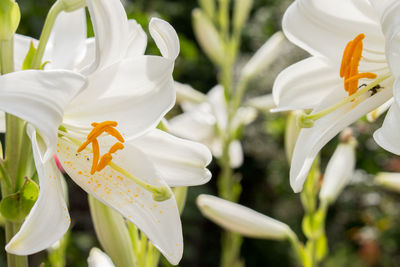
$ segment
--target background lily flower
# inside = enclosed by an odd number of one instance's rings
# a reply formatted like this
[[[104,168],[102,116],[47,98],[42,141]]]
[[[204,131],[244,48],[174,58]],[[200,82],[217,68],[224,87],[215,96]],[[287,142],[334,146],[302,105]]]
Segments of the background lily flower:
[[[46,160],[56,151],[62,165],[71,178],[86,191],[105,204],[115,209],[141,229],[173,265],[177,264],[182,256],[183,246],[182,233],[179,212],[174,198],[169,186],[179,186],[198,185],[206,182],[212,177],[206,167],[211,160],[211,154],[205,146],[175,137],[155,128],[175,102],[172,74],[175,60],[179,52],[179,42],[175,31],[167,22],[157,19],[152,19],[149,26],[151,34],[163,56],[143,56],[146,44],[137,25],[127,20],[125,12],[119,0],[94,0],[87,2],[94,26],[96,49],[94,60],[87,60],[90,66],[82,68],[82,73],[88,75],[87,86],[71,101],[63,102],[63,106],[57,109],[57,120],[23,118],[37,128],[29,127],[40,184],[39,198],[20,230],[9,243],[6,248],[9,253],[24,255],[34,253],[48,247],[62,236],[69,226],[68,212],[59,192],[54,190],[50,183],[57,183],[59,172],[54,166],[54,162]],[[20,79],[26,82],[30,91],[32,80],[23,72],[18,72]],[[43,84],[39,89],[51,96],[49,85]],[[52,103],[46,98],[41,99],[40,104],[45,107]],[[93,148],[83,146],[78,148],[90,138]],[[102,127],[102,122],[106,124],[111,122],[112,126]],[[10,82],[5,75],[5,83]],[[18,112],[9,112],[18,116]],[[49,114],[55,111],[49,109]],[[37,241],[39,235],[41,242]],[[132,29],[136,30],[134,35]]]
[[[380,185],[385,188],[392,190],[396,192],[400,192],[400,175],[399,173],[383,172],[382,172],[377,174],[376,179],[377,184]]]
[[[301,191],[304,181],[317,154],[324,145],[342,130],[350,124],[389,101],[392,96],[393,79],[387,61],[387,56],[385,46],[385,36],[382,32],[381,12],[385,13],[393,11],[392,5],[386,5],[384,9],[379,9],[372,5],[373,1],[362,0],[357,2],[344,0],[334,1],[300,0],[292,4],[285,13],[283,21],[283,30],[289,40],[309,52],[313,56],[289,67],[280,73],[275,82],[273,90],[274,99],[277,105],[276,111],[291,110],[312,109],[311,113],[303,116],[303,119],[312,118],[310,128],[303,128],[300,133],[293,154],[290,175],[291,185],[295,192]],[[360,59],[358,71],[360,75],[354,78],[353,86],[358,92],[345,92],[344,80],[339,76],[341,67],[346,66],[347,55],[343,55],[346,46],[353,38],[357,43],[355,36],[365,37],[361,44],[357,44],[363,55]],[[354,82],[364,75],[376,77],[374,80],[368,79],[360,79],[357,86]],[[384,1],[392,4],[396,1]]]
[[[90,251],[90,253],[88,259],[87,259],[89,267],[113,267],[115,266],[109,256],[99,249],[97,248],[92,248]]]
[[[204,216],[221,226],[229,230],[247,237],[280,240],[288,238],[293,233],[289,226],[281,222],[257,212],[244,206],[214,196],[202,194],[197,199],[197,204]]]
[[[202,103],[198,103],[191,101],[185,101],[181,102],[181,106],[184,112],[169,121],[169,128],[172,133],[178,136],[202,143],[209,147],[215,157],[218,158],[222,155],[222,145],[221,134],[227,131],[235,132],[241,127],[250,123],[255,119],[256,115],[255,109],[248,107],[243,107],[238,110],[229,129],[227,129],[227,121],[228,117],[227,105],[224,96],[224,90],[222,86],[218,85],[209,91],[205,97],[206,101]],[[229,149],[231,162],[231,167],[236,168],[241,166],[243,162],[243,151],[242,146],[239,140],[232,141]],[[184,87],[184,89],[178,89],[178,91],[184,91],[188,96],[188,85],[183,85],[175,82],[177,88]],[[199,94],[193,87],[191,90]],[[200,99],[198,96],[196,99]]]

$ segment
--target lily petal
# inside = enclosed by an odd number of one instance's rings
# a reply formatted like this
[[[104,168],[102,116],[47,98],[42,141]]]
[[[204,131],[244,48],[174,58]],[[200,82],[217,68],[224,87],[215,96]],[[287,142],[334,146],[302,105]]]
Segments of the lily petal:
[[[175,101],[175,92],[172,79],[173,63],[165,58],[152,56],[141,56],[122,61],[109,67],[95,73],[89,77],[89,84],[87,88],[70,103],[65,111],[64,124],[70,125],[89,130],[91,123],[95,121],[99,122],[107,120],[117,121],[119,130],[126,136],[126,139],[132,139],[157,126],[166,113],[171,109]],[[133,117],[136,121],[131,121]]]
[[[181,224],[178,210],[174,196],[167,200],[160,202],[154,201],[151,193],[139,186],[132,180],[124,175],[108,166],[100,172],[90,175],[92,155],[89,151],[85,150],[80,153],[76,153],[78,146],[75,144],[63,138],[59,138],[57,155],[64,168],[70,176],[80,187],[100,201],[116,210],[133,223],[148,236],[151,241],[172,264],[177,264],[182,256],[183,244]],[[158,172],[145,154],[135,146],[125,143],[125,148],[113,154],[113,162],[134,176],[143,181],[157,187],[162,186],[168,187],[162,178],[162,175]],[[115,142],[111,139],[103,138],[101,143],[100,150],[103,151]]]
[[[227,126],[228,117],[227,110],[227,105],[224,94],[224,89],[221,85],[217,85],[211,89],[207,94],[207,97],[208,101],[211,105],[213,113],[215,116],[217,120],[217,124],[218,126],[221,130],[225,130]]]
[[[44,61],[49,61],[45,68],[56,69],[64,69],[73,70],[77,63],[82,60],[85,54],[85,41],[87,36],[86,29],[86,20],[85,9],[82,8],[73,12],[65,13],[67,12],[62,12],[58,15],[49,38],[44,57]]]
[[[349,40],[351,40],[360,33],[364,33],[366,37],[364,44],[367,49],[378,51],[383,53],[384,41],[379,22],[379,18],[371,5],[366,1],[360,1],[338,0],[334,1],[326,0],[300,0],[293,3],[284,14],[283,23],[283,30],[288,39],[313,55],[318,55],[327,57],[334,62],[340,62],[343,50]]]
[[[63,236],[68,229],[70,223],[70,219],[64,197],[61,181],[62,177],[53,160],[45,161],[43,158],[43,154],[47,146],[39,139],[35,129],[30,125],[27,130],[28,134],[31,139],[34,158],[39,180],[40,189],[38,198],[18,233],[13,237],[6,247],[6,252],[18,255],[27,255],[39,252],[51,246]]]
[[[230,165],[232,168],[236,168],[240,167],[243,163],[243,150],[240,141],[236,140],[232,142],[231,143],[229,147]]]
[[[300,131],[293,154],[290,172],[290,180],[292,188],[296,192],[300,192],[313,162],[316,156],[323,146],[327,143],[337,134],[346,127],[360,118],[372,110],[377,108],[392,97],[391,84],[385,84],[385,89],[371,97],[368,91],[363,98],[349,103],[337,109],[324,117],[317,120],[312,128],[305,128]],[[346,93],[340,86],[337,90],[328,95],[325,99],[320,102],[323,103],[310,114],[317,112],[342,100],[346,97]]]
[[[12,114],[29,122],[38,128],[47,146],[47,150],[44,157],[46,161],[52,157],[57,138],[57,130],[62,121],[64,108],[67,104],[83,86],[85,82],[85,78],[78,74],[67,71],[42,71],[30,70],[16,72],[0,76],[0,109],[5,112]]]
[[[201,144],[176,137],[172,135],[157,129],[129,142],[140,148],[149,158],[154,164],[157,170],[162,174],[164,179],[168,185],[173,187],[184,186],[189,186],[200,185],[208,182],[211,178],[211,172],[205,167],[212,161],[212,156],[208,148]]]
[[[90,252],[89,256],[87,260],[88,262],[88,267],[113,267],[115,266],[109,256],[99,249],[97,248],[92,248],[90,251]]]
[[[173,27],[167,22],[163,20],[156,18],[152,18],[149,25],[150,34],[156,43],[161,52],[162,56],[169,59],[174,60],[176,59],[178,55],[180,50],[179,41],[177,34]]]
[[[129,37],[130,37],[127,17],[123,6],[120,0],[87,0],[87,4],[93,25],[96,38],[96,58],[92,65],[82,71],[85,74],[89,74],[97,69],[101,69],[119,61],[125,57],[129,42]]]
[[[288,225],[285,224],[270,217],[264,215],[244,206],[210,195],[200,195],[197,199],[197,204],[204,215],[208,218],[224,228],[247,237],[268,239],[279,240],[283,240],[287,238],[291,235],[291,231]]]
[[[339,85],[344,83],[339,76],[339,70],[334,68],[324,58],[318,57],[311,57],[294,64],[282,71],[275,80],[273,88],[273,95],[275,103],[278,107],[272,111],[280,111],[304,109],[311,109],[317,106],[323,98]]]
[[[129,45],[126,56],[128,57],[132,57],[144,55],[146,49],[147,43],[147,36],[146,34],[140,25],[134,20],[128,20],[130,35]]]
[[[377,144],[386,150],[397,155],[400,155],[400,141],[399,134],[398,130],[400,130],[400,110],[398,102],[394,102],[390,108],[387,114],[383,123],[382,127],[376,131],[373,136]]]

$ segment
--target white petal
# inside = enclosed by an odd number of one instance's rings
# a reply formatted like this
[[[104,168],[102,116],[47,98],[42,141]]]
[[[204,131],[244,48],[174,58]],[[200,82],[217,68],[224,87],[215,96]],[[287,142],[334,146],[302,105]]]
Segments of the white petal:
[[[380,185],[388,189],[398,192],[400,192],[400,173],[394,173],[384,172],[380,172],[376,177],[376,182]]]
[[[45,161],[52,156],[57,137],[57,130],[62,121],[64,108],[67,104],[83,86],[85,82],[84,77],[75,73],[67,71],[42,71],[31,70],[27,71],[22,71],[0,76],[0,110],[10,113],[31,123],[38,128],[47,146],[47,151],[45,157]]]
[[[108,166],[100,172],[90,175],[91,164],[92,160],[92,153],[85,150],[77,154],[77,145],[60,137],[57,155],[65,170],[76,183],[88,193],[92,195],[100,201],[116,210],[132,222],[149,237],[153,244],[158,247],[165,257],[173,264],[177,264],[181,258],[183,249],[183,245],[181,225],[179,214],[175,200],[173,196],[168,200],[161,202],[154,201],[151,193],[147,191],[138,185],[132,180]],[[167,186],[163,179],[161,174],[158,172],[145,154],[135,146],[125,143],[125,148],[113,154],[113,162],[137,178],[154,186]],[[115,142],[113,139],[109,140],[106,138],[100,140],[100,149],[103,151]]]
[[[394,98],[392,98],[386,102],[382,105],[376,109],[367,114],[367,119],[369,122],[373,122],[377,119],[382,115],[390,108],[394,101]]]
[[[386,39],[386,57],[392,72],[397,78],[400,74],[400,36],[400,20],[398,15],[400,11],[400,5],[398,1],[390,0],[384,0],[378,1],[374,0],[370,0],[379,12],[381,17],[382,29],[385,35]]]
[[[88,262],[88,267],[114,267],[114,265],[112,261],[109,256],[97,248],[92,248],[90,251],[90,252],[89,256],[87,260]]]
[[[30,126],[28,129],[28,135],[31,137],[33,153],[36,167],[38,173],[40,190],[38,198],[18,233],[13,237],[6,247],[7,252],[18,255],[27,255],[36,253],[49,247],[61,238],[68,229],[70,223],[70,219],[64,197],[61,181],[62,177],[53,160],[44,161],[43,157],[43,153],[45,149],[45,144],[39,140],[34,128]]]
[[[119,0],[87,0],[87,3],[92,21],[96,39],[96,59],[91,66],[84,70],[83,73],[88,74],[97,69],[101,69],[119,61],[125,57],[129,43],[129,27],[127,17],[124,8]]]
[[[339,76],[339,69],[336,68],[329,62],[320,57],[310,57],[288,67],[279,74],[274,83],[273,90],[273,95],[275,103],[278,107],[273,111],[308,109],[312,109],[318,105],[322,99],[338,85],[343,84],[343,80]]]
[[[356,100],[345,105],[315,122],[314,127],[301,130],[294,149],[291,166],[290,175],[291,186],[295,192],[301,191],[304,182],[308,174],[310,168],[316,156],[323,146],[333,138],[337,134],[346,127],[371,111],[375,109],[387,101],[393,96],[390,84],[384,84],[385,89],[371,97],[369,91],[365,95],[366,99]],[[335,91],[324,99],[319,107],[315,108],[312,114],[336,103],[344,99],[347,94],[340,86],[335,93]]]
[[[354,39],[359,34],[363,32],[366,36],[364,43],[365,48],[376,51],[383,52],[384,44],[384,39],[381,30],[377,13],[373,17],[374,11],[367,1],[332,0],[300,0],[294,2],[285,13],[283,20],[283,29],[289,40],[314,55],[321,55],[329,58],[334,62],[340,62],[344,48],[349,41]]]
[[[376,131],[373,136],[378,145],[388,151],[397,155],[400,155],[400,137],[399,133],[400,129],[400,109],[398,103],[394,102],[390,108],[387,114],[383,123],[382,127]]]
[[[161,52],[162,56],[172,60],[176,59],[178,55],[180,50],[179,41],[177,34],[173,27],[167,22],[163,20],[156,18],[152,18],[149,25],[150,34],[156,43]]]
[[[243,163],[243,152],[242,147],[240,141],[236,140],[232,142],[231,143],[229,147],[230,165],[232,168],[236,168],[240,167]]]
[[[169,122],[169,131],[175,135],[195,141],[204,142],[214,136],[215,129],[216,118],[208,112],[204,112],[202,107],[198,107],[192,111],[181,114],[173,118]],[[200,104],[209,107],[208,103]]]
[[[32,41],[36,48],[38,43],[36,39],[26,36],[18,34],[14,34],[14,62],[15,66],[14,66],[16,70],[21,70],[25,58],[29,50]]]
[[[285,39],[283,33],[279,31],[273,35],[266,41],[262,47],[257,50],[257,51],[251,58],[244,67],[242,71],[242,76],[250,77],[259,73],[264,70],[280,55],[279,53],[282,44]]]
[[[319,197],[322,201],[334,202],[338,196],[351,179],[354,171],[355,165],[355,144],[351,143],[347,143],[345,144],[339,144],[334,153],[329,161],[325,171],[322,185]]]
[[[281,240],[286,239],[290,234],[291,230],[286,224],[264,215],[246,207],[211,195],[200,195],[197,199],[197,204],[204,215],[219,225],[231,231],[247,237],[268,239]]]
[[[0,133],[5,133],[6,131],[6,126],[5,113],[0,111]]]
[[[169,60],[160,57],[148,56],[141,56],[122,61],[109,67],[97,72],[89,77],[89,86],[69,104],[65,112],[64,123],[86,129],[89,129],[92,122],[101,122],[107,120],[117,121],[119,124],[118,128],[128,139],[136,137],[151,129],[156,127],[165,114],[171,109],[175,101],[175,92],[172,79],[173,63]]]
[[[153,163],[158,171],[162,174],[164,179],[169,186],[177,187],[178,186],[187,186],[200,185],[208,182],[211,178],[211,172],[205,167],[212,161],[212,156],[208,148],[201,144],[179,138],[157,129],[154,129],[148,133],[129,142],[138,147],[146,154]]]
[[[250,107],[240,107],[232,119],[231,126],[231,131],[236,131],[238,128],[251,123],[255,120],[257,116],[257,112],[254,108]]]
[[[74,70],[77,64],[85,56],[85,41],[87,36],[86,29],[86,20],[85,9],[82,8],[73,12],[65,13],[67,12],[62,12],[58,15],[52,30],[46,49],[43,62],[49,61],[45,68],[54,69],[65,69]]]
[[[260,111],[267,112],[276,107],[272,94],[266,94],[268,95],[264,95],[252,98],[246,101],[245,104],[256,109]]]
[[[134,20],[130,20],[128,21],[129,25],[130,36],[129,45],[126,56],[129,57],[144,55],[146,49],[147,43],[147,36],[146,34],[140,25]]]

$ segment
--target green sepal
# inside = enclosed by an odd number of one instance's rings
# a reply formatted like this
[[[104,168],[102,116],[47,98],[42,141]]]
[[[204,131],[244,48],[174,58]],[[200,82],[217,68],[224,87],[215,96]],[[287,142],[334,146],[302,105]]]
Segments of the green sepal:
[[[11,40],[17,29],[20,21],[21,13],[20,15],[20,10],[18,5],[15,1],[11,0],[0,0],[0,40],[6,41]]]
[[[24,62],[23,60],[22,70],[27,70],[32,68],[32,64],[34,56],[37,50],[34,45],[32,40],[30,43],[30,47],[26,56],[25,57]]]
[[[13,194],[9,195],[1,200],[0,205],[0,212],[4,218],[10,221],[19,222],[23,221],[30,211],[36,201],[38,197],[39,192],[39,188],[37,184],[33,181],[27,178],[22,188],[17,192]]]

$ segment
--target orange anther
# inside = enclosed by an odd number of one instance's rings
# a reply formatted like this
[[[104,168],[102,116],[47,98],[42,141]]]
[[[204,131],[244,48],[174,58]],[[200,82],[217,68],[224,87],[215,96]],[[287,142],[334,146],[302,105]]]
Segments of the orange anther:
[[[98,172],[102,170],[110,163],[112,159],[112,155],[109,153],[105,153],[107,154],[104,154],[101,158],[96,171],[98,171]]]
[[[93,159],[91,171],[90,173],[93,175],[95,172],[97,168],[98,163],[100,155],[99,144],[96,138],[92,142],[93,155]]]
[[[114,153],[118,150],[122,150],[124,147],[124,145],[123,144],[118,142],[119,143],[115,143],[110,149],[109,152],[110,154]]]
[[[344,88],[346,92],[348,92],[349,96],[355,93],[358,88],[358,84],[359,80],[365,78],[370,79],[374,79],[378,76],[376,74],[367,72],[368,73],[359,73],[359,66],[362,56],[363,46],[362,42],[366,35],[362,34],[359,34],[351,41],[347,44],[345,49],[343,53],[340,71],[340,77],[344,78]]]
[[[88,134],[87,139],[77,150],[77,152],[80,152],[87,147],[88,144],[92,143],[93,160],[91,169],[90,173],[93,175],[96,171],[100,171],[106,167],[110,163],[112,159],[112,155],[111,154],[115,152],[124,148],[123,142],[126,142],[122,136],[119,131],[114,128],[119,124],[114,121],[105,121],[101,123],[95,123],[90,124],[94,127],[90,133]],[[99,144],[97,138],[105,132],[114,137],[119,141],[110,148],[109,152],[105,154],[100,158],[100,151]]]

